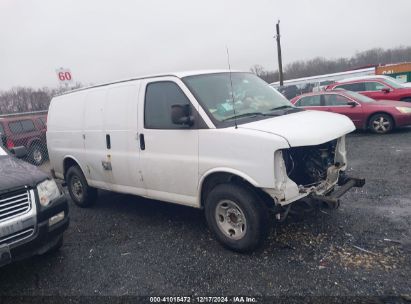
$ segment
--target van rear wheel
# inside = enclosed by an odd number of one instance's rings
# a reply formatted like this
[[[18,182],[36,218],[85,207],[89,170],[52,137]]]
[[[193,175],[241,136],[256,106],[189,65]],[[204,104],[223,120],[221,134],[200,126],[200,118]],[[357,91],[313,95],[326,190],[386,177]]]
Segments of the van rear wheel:
[[[226,247],[232,250],[240,252],[248,252],[253,250],[262,244],[268,234],[269,220],[269,213],[263,202],[251,191],[236,184],[219,184],[211,191],[207,197],[205,205],[205,213],[208,225],[218,241]]]
[[[93,188],[89,186],[85,177],[81,170],[78,166],[73,166],[68,169],[66,176],[66,180],[68,188],[69,193],[71,198],[76,205],[83,208],[89,207],[94,204],[97,198],[97,189]]]

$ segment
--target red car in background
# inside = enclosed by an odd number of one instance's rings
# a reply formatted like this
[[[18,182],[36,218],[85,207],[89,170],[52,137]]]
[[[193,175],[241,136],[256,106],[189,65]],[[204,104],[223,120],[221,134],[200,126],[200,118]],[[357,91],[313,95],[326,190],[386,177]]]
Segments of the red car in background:
[[[291,103],[298,107],[302,107],[306,109],[326,111],[342,114],[348,116],[353,122],[357,129],[369,129],[375,133],[383,134],[388,132],[397,127],[411,125],[411,103],[396,101],[376,101],[366,96],[353,92],[342,90],[335,91],[326,91],[304,94],[291,99]]]
[[[0,136],[1,144],[8,149],[10,149],[18,146],[22,146],[26,147],[29,153],[28,157],[30,162],[38,166],[42,164],[48,157],[46,140],[47,118],[47,114],[33,114],[31,115],[11,115],[0,117]]]
[[[391,77],[378,75],[371,76],[365,76],[361,77],[342,80],[329,85],[326,88],[326,90],[344,89],[345,90],[357,92],[376,100],[392,100],[410,102],[411,104],[411,88],[403,85]]]

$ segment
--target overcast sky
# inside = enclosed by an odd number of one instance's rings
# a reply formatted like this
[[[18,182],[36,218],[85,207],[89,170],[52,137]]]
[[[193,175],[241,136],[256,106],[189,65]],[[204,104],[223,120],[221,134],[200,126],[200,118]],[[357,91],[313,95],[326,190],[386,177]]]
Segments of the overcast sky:
[[[388,48],[411,45],[411,0],[347,0],[284,0],[280,1],[250,0],[116,0],[0,0],[0,89],[4,90],[14,86],[53,87],[58,85],[55,69],[61,67],[70,68],[76,81],[86,84],[106,82],[142,75],[173,71],[200,69],[227,68],[226,45],[229,49],[232,69],[249,70],[252,65],[259,64],[270,70],[277,69],[276,45],[274,39],[276,19],[281,19],[282,44],[284,64],[318,56],[331,58],[352,56],[356,52],[375,47]]]

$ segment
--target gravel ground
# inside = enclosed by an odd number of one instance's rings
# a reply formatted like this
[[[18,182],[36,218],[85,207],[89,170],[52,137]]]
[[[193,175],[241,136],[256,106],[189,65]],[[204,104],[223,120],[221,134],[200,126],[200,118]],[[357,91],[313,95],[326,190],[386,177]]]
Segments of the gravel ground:
[[[274,224],[268,241],[262,248],[248,255],[234,253],[223,248],[213,239],[206,226],[202,211],[190,208],[130,196],[104,192],[92,209],[80,209],[71,204],[71,225],[65,236],[65,243],[59,253],[36,257],[0,269],[0,295],[224,295],[320,295],[324,296],[363,295],[411,295],[411,128],[406,128],[385,136],[381,136],[360,132],[349,135],[347,141],[350,173],[355,176],[366,177],[365,188],[353,189],[344,196],[342,206],[337,210],[324,210],[305,218],[290,218],[283,224]]]

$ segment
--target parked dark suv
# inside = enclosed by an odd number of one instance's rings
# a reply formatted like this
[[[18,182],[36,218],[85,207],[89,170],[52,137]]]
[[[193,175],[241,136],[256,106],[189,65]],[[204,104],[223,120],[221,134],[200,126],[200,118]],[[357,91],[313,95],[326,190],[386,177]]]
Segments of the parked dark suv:
[[[41,254],[59,249],[63,243],[63,233],[69,225],[68,204],[66,197],[51,177],[32,165],[15,157],[24,157],[27,153],[27,149],[23,147],[12,148],[13,155],[5,150],[0,141],[0,266],[37,254]]]
[[[28,158],[31,163],[38,166],[42,164],[48,157],[46,139],[46,122],[47,114],[35,114],[33,115],[13,115],[0,117],[0,133],[1,141],[8,150],[9,150],[17,146],[24,146],[28,151]]]

